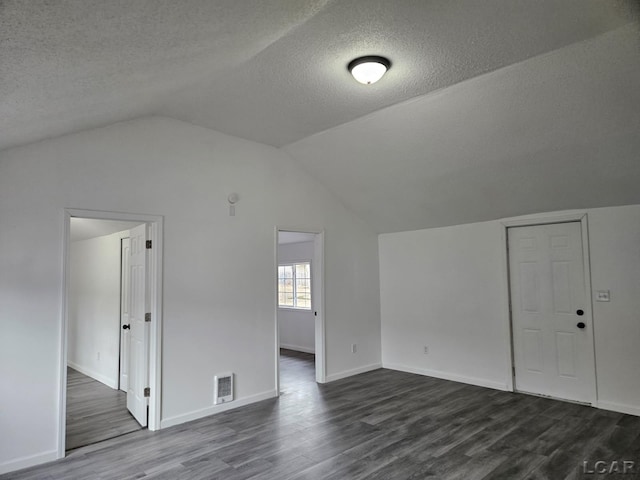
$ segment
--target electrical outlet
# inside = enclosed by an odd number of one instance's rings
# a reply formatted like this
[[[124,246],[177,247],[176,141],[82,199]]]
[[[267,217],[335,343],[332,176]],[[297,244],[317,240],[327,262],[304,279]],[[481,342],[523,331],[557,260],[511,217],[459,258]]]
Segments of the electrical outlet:
[[[97,352],[97,360],[100,361],[100,352]]]
[[[354,355],[357,351],[357,345],[354,343],[355,344],[351,344],[351,351]]]
[[[423,352],[426,356],[429,352],[428,351],[428,346],[425,345],[424,348]]]

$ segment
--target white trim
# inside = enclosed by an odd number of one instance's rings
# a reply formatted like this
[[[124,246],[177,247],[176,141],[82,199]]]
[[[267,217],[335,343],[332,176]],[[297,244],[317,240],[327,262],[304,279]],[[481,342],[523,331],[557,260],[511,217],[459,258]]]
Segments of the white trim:
[[[383,363],[383,368],[432,377],[462,383],[504,391],[510,391],[509,388],[508,382],[499,382],[476,377],[469,377],[436,370],[416,368],[399,364],[393,364]]]
[[[163,282],[163,257],[164,247],[163,243],[164,221],[163,216],[157,216],[155,221],[150,224],[150,236],[153,246],[151,252],[149,265],[150,297],[151,322],[149,375],[151,396],[149,400],[149,415],[148,430],[153,431],[161,429],[161,411],[162,374],[161,370],[162,362],[162,336],[163,314],[162,306]]]
[[[601,409],[622,413],[631,415],[640,416],[640,406],[629,405],[616,403],[614,402],[598,401],[594,406]]]
[[[118,389],[118,382],[106,376],[81,366],[74,362],[68,360],[67,362],[68,366],[81,373],[92,378],[97,381],[113,389]]]
[[[281,343],[280,348],[285,349],[302,352],[305,353],[315,354],[315,350],[312,348],[305,347],[294,345],[286,344],[282,344]]]
[[[70,222],[71,214],[65,209],[62,210],[63,233],[62,255],[61,257],[62,263],[61,267],[63,278],[60,294],[62,300],[61,304],[60,335],[59,339],[60,349],[58,376],[58,401],[57,444],[56,459],[65,458],[66,428],[67,357],[68,305],[68,297],[70,281],[68,273],[69,269],[70,251]]]
[[[560,223],[579,222],[581,227],[581,237],[583,257],[583,266],[585,285],[586,304],[584,309],[586,316],[584,320],[591,330],[592,346],[591,350],[593,363],[593,388],[590,397],[586,402],[597,406],[597,375],[595,345],[595,333],[593,317],[593,305],[591,281],[590,260],[588,226],[588,215],[586,211],[577,211],[568,213],[556,214],[551,213],[535,214],[515,219],[500,220],[504,237],[504,250],[506,254],[506,262],[503,266],[503,277],[507,279],[507,291],[508,295],[506,307],[508,312],[508,326],[511,337],[509,343],[511,354],[510,368],[514,371],[515,363],[513,356],[513,337],[511,312],[509,311],[510,295],[508,237],[508,228],[512,227],[531,226]],[[514,379],[511,374],[511,391],[517,391]]]
[[[274,378],[276,396],[279,396],[280,388],[280,345],[279,322],[279,305],[278,278],[279,256],[278,249],[279,245],[278,241],[279,235],[279,230],[277,225],[274,230],[273,255],[275,277],[275,281],[273,283],[274,313],[275,347],[274,351],[275,369],[275,380]]]
[[[344,371],[329,375],[327,375],[326,379],[326,383],[331,382],[356,375],[383,368],[381,363],[374,363],[376,364],[371,364],[360,367],[353,369]]]
[[[149,430],[159,430],[161,426],[161,393],[162,297],[163,217],[159,215],[139,214],[68,208],[64,208],[62,213],[64,226],[63,231],[62,271],[63,277],[61,296],[62,301],[59,344],[61,345],[59,361],[58,430],[58,437],[57,458],[65,458],[66,408],[66,386],[68,311],[69,275],[70,218],[75,217],[108,220],[133,221],[147,224],[150,239],[154,245],[149,254],[149,282],[151,319],[150,350],[150,364],[149,368],[151,397],[149,401],[149,419],[148,426]]]
[[[27,456],[5,462],[0,464],[0,475],[11,472],[54,461],[58,459],[58,453],[56,449],[46,452]]]
[[[583,257],[583,268],[585,279],[586,298],[588,308],[586,309],[588,317],[587,322],[592,333],[591,338],[592,343],[591,347],[592,351],[592,364],[594,379],[594,384],[592,394],[590,401],[591,405],[597,405],[598,401],[598,384],[595,339],[595,331],[593,303],[594,301],[592,291],[590,257],[590,249],[588,225],[588,215],[586,212],[580,220],[581,226]]]
[[[312,303],[314,307],[315,322],[314,323],[314,339],[316,382],[323,383],[327,382],[326,334],[325,301],[325,235],[323,230],[316,234],[314,241],[314,254],[313,261],[316,263],[312,270]],[[315,304],[313,298],[316,297]]]
[[[550,213],[534,214],[523,217],[518,217],[514,219],[504,219],[499,222],[506,227],[531,226],[546,224],[576,222],[576,221],[581,222],[587,214],[585,211],[577,211],[579,212],[570,213],[556,214]]]
[[[160,425],[162,429],[166,428],[220,413],[261,401],[277,397],[277,390],[268,391],[242,398],[229,402],[217,405],[213,405],[205,408],[163,419]]]
[[[508,242],[507,227],[500,227],[500,237],[503,248],[503,254],[500,262],[502,270],[505,274],[501,276],[502,285],[501,286],[502,293],[503,315],[503,332],[505,344],[507,347],[505,351],[506,358],[505,359],[506,370],[505,374],[507,379],[507,390],[512,392],[515,391],[513,368],[515,364],[513,346],[513,338],[510,305],[510,285],[509,262]]]

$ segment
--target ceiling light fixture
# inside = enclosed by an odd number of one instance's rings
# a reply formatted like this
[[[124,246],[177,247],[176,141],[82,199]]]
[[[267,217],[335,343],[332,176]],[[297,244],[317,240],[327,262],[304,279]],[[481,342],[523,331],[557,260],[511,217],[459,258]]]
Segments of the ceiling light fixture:
[[[347,67],[349,71],[358,82],[369,85],[375,83],[382,78],[382,77],[390,67],[391,63],[387,58],[379,56],[364,56],[355,59],[350,62]]]

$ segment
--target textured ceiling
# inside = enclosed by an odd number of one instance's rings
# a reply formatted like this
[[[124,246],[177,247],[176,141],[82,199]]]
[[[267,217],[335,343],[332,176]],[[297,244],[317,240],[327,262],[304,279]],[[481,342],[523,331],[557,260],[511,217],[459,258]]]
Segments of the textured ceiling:
[[[0,0],[0,149],[144,115],[164,115],[233,135],[284,148],[348,207],[381,233],[479,221],[534,212],[640,202],[640,40],[638,0],[62,0]],[[376,85],[364,86],[351,79],[345,66],[353,57],[368,54],[387,55],[394,65]]]
[[[285,149],[350,208],[379,232],[402,231],[473,222],[546,211],[640,203],[640,30],[637,25],[629,25],[602,35],[388,108],[289,145]]]
[[[637,15],[637,2],[630,0],[338,0],[109,0],[1,0],[0,5],[0,149],[45,138],[148,114],[164,115],[279,147],[396,103],[618,28]],[[361,54],[384,54],[395,63],[380,83],[366,88],[351,79],[345,67],[350,59]]]
[[[159,112],[167,99],[181,90],[203,81],[214,88],[218,76],[234,71],[244,64],[254,62],[264,49],[302,24],[325,5],[326,0],[285,1],[241,0],[67,0],[55,1],[33,0],[0,0],[0,148]],[[218,93],[235,96],[244,94],[239,90]],[[211,104],[211,117],[218,117]]]

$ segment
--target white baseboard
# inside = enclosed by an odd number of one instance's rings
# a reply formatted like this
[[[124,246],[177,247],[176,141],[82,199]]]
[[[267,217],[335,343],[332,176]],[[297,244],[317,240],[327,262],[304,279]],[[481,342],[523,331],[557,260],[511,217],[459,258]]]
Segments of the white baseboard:
[[[371,364],[360,367],[353,369],[340,372],[326,376],[326,381],[327,383],[363,373],[382,368],[382,366],[379,362],[374,364]]]
[[[161,429],[166,428],[202,418],[208,416],[216,414],[268,399],[278,396],[276,390],[269,391],[246,397],[241,398],[230,402],[218,405],[215,405],[183,414],[170,417],[161,420],[160,425]]]
[[[313,354],[315,354],[315,349],[306,347],[299,346],[287,344],[282,344],[281,343],[280,348],[296,351]]]
[[[53,450],[48,452],[27,456],[1,463],[0,466],[0,474],[3,474],[50,462],[58,459],[57,450]]]
[[[621,404],[613,402],[597,401],[595,406],[598,408],[631,415],[640,416],[640,407],[631,405]]]
[[[383,368],[411,373],[448,380],[478,386],[505,391],[510,391],[508,384],[475,377],[470,377],[434,370],[411,367],[404,365],[383,362]]]
[[[79,365],[74,362],[68,360],[67,362],[68,366],[79,372],[92,378],[100,382],[113,389],[118,389],[117,381],[110,378],[106,376]]]

